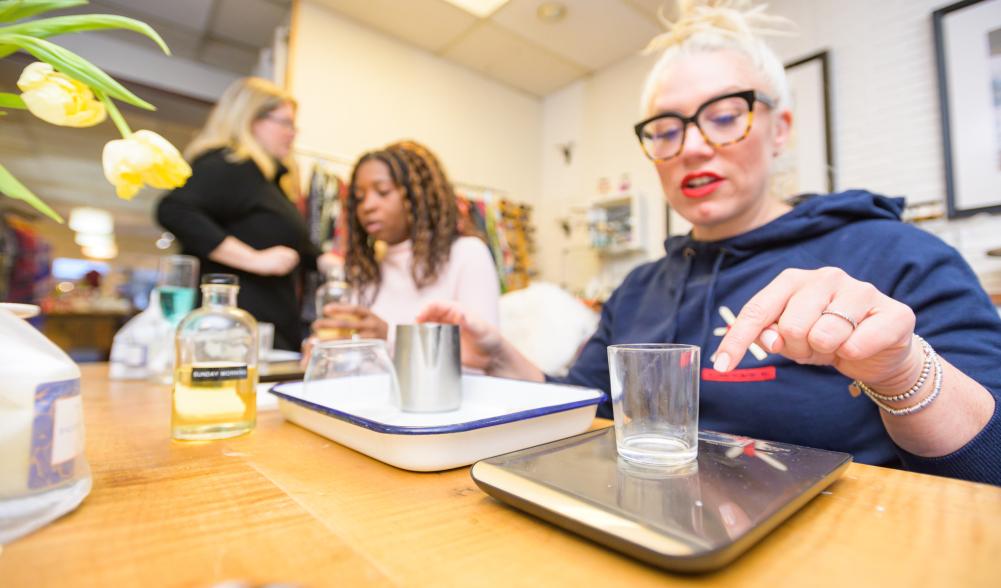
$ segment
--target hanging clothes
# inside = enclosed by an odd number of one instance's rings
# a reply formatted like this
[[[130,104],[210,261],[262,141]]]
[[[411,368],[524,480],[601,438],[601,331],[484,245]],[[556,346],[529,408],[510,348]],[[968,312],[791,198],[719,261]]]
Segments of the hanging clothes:
[[[10,267],[5,300],[11,302],[35,304],[44,292],[42,291],[51,273],[50,245],[38,236],[36,229],[29,223],[16,217],[7,215],[6,224],[12,231],[15,253]]]

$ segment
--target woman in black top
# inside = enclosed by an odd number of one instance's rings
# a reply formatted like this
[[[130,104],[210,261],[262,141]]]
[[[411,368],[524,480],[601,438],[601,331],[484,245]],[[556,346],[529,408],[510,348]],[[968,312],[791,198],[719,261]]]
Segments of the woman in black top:
[[[178,238],[183,253],[199,257],[203,273],[226,272],[238,275],[240,282],[238,305],[249,312],[259,321],[275,324],[275,348],[296,350],[300,347],[302,331],[294,277],[296,268],[316,269],[318,260],[327,261],[309,240],[304,221],[281,185],[295,135],[295,101],[288,93],[261,78],[243,78],[229,87],[211,113],[205,126],[184,153],[192,163],[193,173],[186,185],[169,193],[159,202],[156,214],[158,222]]]

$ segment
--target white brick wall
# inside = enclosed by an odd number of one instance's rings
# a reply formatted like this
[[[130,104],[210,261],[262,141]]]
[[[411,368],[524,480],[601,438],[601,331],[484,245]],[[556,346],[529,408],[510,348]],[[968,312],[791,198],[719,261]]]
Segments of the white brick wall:
[[[931,12],[954,2],[933,0],[771,0],[771,11],[791,17],[801,27],[798,37],[775,39],[772,44],[786,62],[828,48],[831,68],[836,189],[863,188],[889,195],[904,195],[910,203],[945,200],[945,178],[937,75]],[[938,221],[921,225],[958,248],[990,288],[1001,292],[1001,258],[988,258],[984,251],[1001,246],[1001,216],[985,216],[957,221]]]
[[[774,39],[772,44],[786,62],[826,48],[830,52],[837,189],[862,187],[890,195],[905,195],[914,202],[937,200],[944,197],[944,173],[941,144],[937,81],[930,13],[945,4],[940,0],[775,0],[769,4],[774,12],[790,16],[800,25],[800,36]]]

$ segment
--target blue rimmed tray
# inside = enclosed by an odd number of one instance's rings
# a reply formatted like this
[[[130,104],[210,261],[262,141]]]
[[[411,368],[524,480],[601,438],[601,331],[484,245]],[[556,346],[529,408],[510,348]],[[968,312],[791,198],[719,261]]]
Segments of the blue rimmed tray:
[[[412,471],[437,471],[468,465],[485,458],[575,435],[587,430],[604,395],[601,391],[574,386],[548,384],[465,374],[462,379],[463,403],[459,410],[441,413],[404,413],[391,404],[387,386],[372,377],[352,379],[346,378],[311,384],[307,389],[301,381],[278,384],[270,391],[279,398],[279,409],[287,420],[348,447],[391,465]]]

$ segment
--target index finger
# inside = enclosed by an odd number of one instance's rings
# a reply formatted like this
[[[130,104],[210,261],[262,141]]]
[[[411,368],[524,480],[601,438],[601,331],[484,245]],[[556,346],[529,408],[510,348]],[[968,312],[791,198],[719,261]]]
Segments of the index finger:
[[[758,339],[762,332],[775,323],[782,313],[789,299],[799,286],[802,279],[792,270],[786,270],[748,300],[739,313],[720,343],[715,354],[713,369],[720,372],[727,372],[739,364],[750,345]]]

